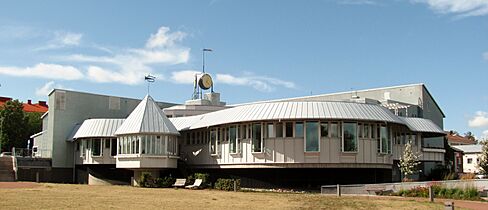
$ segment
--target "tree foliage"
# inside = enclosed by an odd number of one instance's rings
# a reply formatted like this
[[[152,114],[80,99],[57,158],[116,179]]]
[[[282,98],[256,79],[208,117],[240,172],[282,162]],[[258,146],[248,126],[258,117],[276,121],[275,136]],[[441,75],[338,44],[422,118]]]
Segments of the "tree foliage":
[[[27,120],[25,117],[22,103],[17,100],[6,101],[3,108],[0,111],[0,137],[1,147],[2,151],[9,151],[13,147],[20,147],[24,146],[23,141],[27,139],[26,130],[27,124]]]
[[[413,174],[418,171],[417,167],[420,163],[419,159],[419,155],[415,154],[412,149],[411,142],[406,142],[405,147],[402,157],[400,158],[399,165],[398,165],[401,171],[405,178],[408,176]]]
[[[21,148],[25,148],[27,145],[27,141],[31,135],[41,131],[42,130],[41,113],[27,113],[23,111],[23,105],[20,101],[16,100],[10,100],[5,103],[3,107],[0,107],[0,151],[10,151],[12,147]]]
[[[485,141],[481,141],[482,147],[482,152],[480,157],[480,161],[478,165],[478,166],[480,170],[483,174],[487,174],[488,176],[488,140],[483,140]]]

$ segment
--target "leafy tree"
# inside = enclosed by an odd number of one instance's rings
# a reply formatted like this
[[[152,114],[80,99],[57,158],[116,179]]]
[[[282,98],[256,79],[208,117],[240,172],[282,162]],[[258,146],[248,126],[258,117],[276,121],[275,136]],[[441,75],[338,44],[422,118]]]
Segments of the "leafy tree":
[[[406,142],[405,147],[402,157],[400,158],[399,165],[398,165],[401,171],[401,172],[404,176],[404,178],[408,177],[408,176],[413,174],[418,171],[417,167],[420,163],[419,159],[419,155],[415,154],[412,150],[411,142]]]
[[[20,147],[18,148],[26,147],[26,141],[29,137],[29,135],[26,131],[28,120],[24,114],[23,107],[22,103],[17,100],[6,101],[3,108],[0,111],[0,142],[2,151],[10,151],[12,147]]]
[[[478,165],[479,168],[482,173],[488,175],[488,140],[486,140],[479,142],[483,145],[482,147],[482,151],[479,164]]]
[[[467,131],[469,132],[464,133],[464,137],[472,141],[478,142],[477,141],[475,137],[471,131]]]
[[[27,134],[29,138],[30,136],[39,132],[42,131],[42,121],[41,119],[42,113],[34,112],[25,112],[24,114],[27,121],[26,134]]]

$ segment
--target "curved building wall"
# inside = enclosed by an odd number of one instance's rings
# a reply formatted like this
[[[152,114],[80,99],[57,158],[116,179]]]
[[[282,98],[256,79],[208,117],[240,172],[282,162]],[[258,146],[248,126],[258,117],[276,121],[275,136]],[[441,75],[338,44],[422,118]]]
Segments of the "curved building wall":
[[[191,166],[198,168],[267,168],[272,167],[295,168],[384,168],[391,169],[394,159],[398,160],[403,152],[403,145],[408,141],[412,142],[414,151],[420,152],[420,147],[422,139],[421,135],[410,131],[406,126],[392,123],[358,121],[300,120],[292,121],[268,121],[228,124],[200,129],[181,131],[180,141],[183,145],[181,157]],[[346,136],[351,136],[344,127],[355,125],[356,142],[353,151],[346,151],[347,140]],[[253,125],[261,125],[261,130],[258,135],[262,137],[262,148],[254,145],[261,143],[257,141]],[[312,135],[317,140],[312,147],[308,137]],[[318,125],[318,130],[313,129],[307,130],[308,125],[314,126]],[[327,132],[323,131],[323,126],[327,127]],[[235,134],[236,140],[231,142]],[[233,132],[230,127],[236,127]],[[316,125],[307,123],[316,122]]]

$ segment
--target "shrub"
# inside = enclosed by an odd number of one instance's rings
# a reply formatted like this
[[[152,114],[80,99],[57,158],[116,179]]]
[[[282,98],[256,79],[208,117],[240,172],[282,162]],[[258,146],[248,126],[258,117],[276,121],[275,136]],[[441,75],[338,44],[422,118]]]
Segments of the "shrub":
[[[171,187],[174,183],[176,179],[170,176],[168,176],[161,178],[157,178],[156,181],[156,185],[159,187],[166,188]]]
[[[215,183],[215,189],[230,191],[233,191],[234,189],[234,181],[236,181],[237,186],[237,190],[240,190],[240,179],[223,179],[219,178]]]
[[[202,179],[201,189],[202,188],[204,188],[211,187],[210,176],[209,174],[205,173],[195,173],[194,176],[195,179]]]
[[[140,179],[137,181],[140,187],[156,187],[156,183],[155,180],[150,173],[144,172],[141,175]]]
[[[458,188],[447,188],[443,186],[434,183],[432,186],[433,193],[436,195],[434,196],[440,198],[455,199],[476,200],[480,200],[480,195],[476,188],[472,187],[468,187],[464,189]],[[411,197],[428,197],[429,193],[428,187],[415,187],[409,190],[400,190],[392,195]]]

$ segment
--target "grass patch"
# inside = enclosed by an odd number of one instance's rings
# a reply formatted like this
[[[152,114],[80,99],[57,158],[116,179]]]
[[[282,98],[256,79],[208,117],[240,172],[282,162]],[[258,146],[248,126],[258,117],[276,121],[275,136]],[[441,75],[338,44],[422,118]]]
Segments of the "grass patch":
[[[19,189],[0,189],[1,198],[0,205],[3,209],[66,209],[70,208],[81,209],[104,209],[108,208],[117,209],[247,209],[251,208],[278,209],[410,209],[443,209],[442,205],[434,203],[422,202],[408,200],[380,199],[375,197],[361,196],[354,197],[350,196],[339,197],[327,196],[316,194],[272,193],[238,192],[231,192],[216,190],[194,190],[159,188],[138,188],[126,186],[99,186],[56,184],[43,184],[39,187]]]

